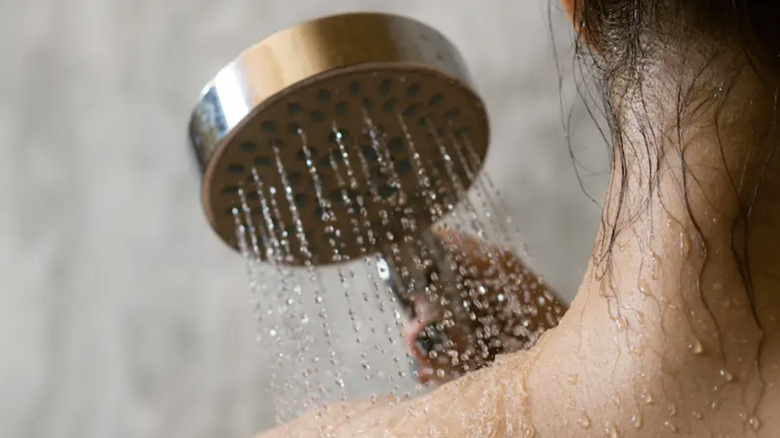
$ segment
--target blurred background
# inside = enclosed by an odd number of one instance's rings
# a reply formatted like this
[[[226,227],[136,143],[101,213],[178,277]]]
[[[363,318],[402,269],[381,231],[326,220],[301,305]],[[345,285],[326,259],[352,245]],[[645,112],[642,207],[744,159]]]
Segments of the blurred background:
[[[402,1],[368,0],[227,0],[219,2],[195,0],[29,0],[0,3],[0,341],[0,437],[115,437],[248,437],[274,423],[267,390],[268,374],[256,336],[243,261],[212,233],[199,206],[197,177],[188,155],[185,136],[189,113],[202,86],[231,58],[266,35],[306,19],[347,11],[385,11],[411,16],[437,28],[453,41],[465,57],[491,115],[492,141],[487,167],[525,236],[532,258],[527,261],[564,297],[571,298],[579,285],[596,231],[600,207],[585,195],[575,173],[564,122],[571,121],[572,151],[587,168],[581,181],[598,201],[604,190],[607,166],[606,146],[580,102],[574,97],[572,31],[556,0],[477,1],[455,0]]]

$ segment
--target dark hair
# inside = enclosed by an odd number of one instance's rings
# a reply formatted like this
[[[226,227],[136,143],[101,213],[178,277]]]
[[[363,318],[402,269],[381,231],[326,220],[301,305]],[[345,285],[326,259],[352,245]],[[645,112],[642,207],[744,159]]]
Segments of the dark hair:
[[[710,48],[723,45],[749,52],[751,56],[779,65],[780,45],[780,2],[772,0],[585,0],[577,3],[574,14],[577,27],[583,31],[591,47],[600,53],[603,67],[610,71],[622,70],[634,68],[645,58],[653,56],[657,51],[696,45],[700,48]]]
[[[749,68],[780,75],[780,2],[760,0],[575,0],[573,16],[580,37],[577,41],[578,59],[582,60],[603,93],[597,102],[587,88],[581,86],[579,91],[590,111],[602,113],[608,123],[612,157],[617,169],[625,171],[624,165],[639,145],[625,145],[622,133],[625,111],[637,112],[636,108],[623,108],[622,101],[640,102],[648,115],[660,96],[649,96],[645,93],[647,81],[654,80],[659,67],[669,72],[670,65],[690,65],[706,70],[722,58],[739,59],[740,65],[730,65],[731,70],[696,71],[692,80],[680,77],[677,92],[684,96],[669,96],[677,99],[678,120],[684,124],[688,115],[723,102],[727,93],[712,93],[712,89],[728,90],[741,69]],[[617,210],[618,217],[604,218],[603,230],[611,235],[604,235],[601,243],[603,261],[608,261],[621,223],[627,223],[642,205],[623,206],[623,188]],[[652,183],[657,176],[658,162],[664,151],[659,150],[650,133],[642,132],[647,148],[657,148],[651,154],[655,160],[642,178]],[[766,83],[771,85],[770,96],[778,83],[776,79]],[[649,123],[641,129],[654,129]],[[711,77],[713,73],[727,77]]]
[[[610,275],[612,249],[622,226],[627,226],[643,206],[642,202],[625,206],[627,178],[626,164],[642,146],[649,162],[645,174],[639,176],[653,190],[664,151],[659,145],[652,130],[648,116],[645,127],[640,119],[638,129],[645,138],[644,145],[626,143],[623,134],[625,115],[629,111],[637,112],[636,107],[622,106],[623,101],[640,102],[647,116],[661,96],[647,96],[645,84],[655,79],[659,67],[679,81],[675,96],[663,96],[676,98],[678,130],[704,108],[715,108],[713,124],[717,127],[720,110],[734,83],[739,80],[741,70],[751,69],[766,87],[765,95],[777,101],[780,79],[780,0],[576,0],[573,16],[578,35],[576,46],[580,67],[584,67],[603,92],[597,101],[588,88],[578,84],[578,89],[590,112],[601,112],[609,125],[609,140],[614,170],[622,173],[618,205],[602,217],[602,235],[597,243],[599,275]],[[752,199],[748,199],[732,225],[731,248],[740,271],[758,324],[748,259],[747,240]],[[707,261],[707,240],[689,207],[688,214],[698,232],[699,246]],[[773,148],[778,141],[775,124],[776,112],[766,128],[776,133],[761,139]],[[693,179],[685,164],[682,177],[686,197],[686,178]],[[693,73],[684,71],[688,65],[696,69]],[[672,68],[681,67],[678,78]],[[735,239],[735,232],[741,233],[740,239]],[[682,77],[691,73],[694,79]],[[772,80],[763,81],[769,74]],[[753,190],[758,191],[759,180]]]

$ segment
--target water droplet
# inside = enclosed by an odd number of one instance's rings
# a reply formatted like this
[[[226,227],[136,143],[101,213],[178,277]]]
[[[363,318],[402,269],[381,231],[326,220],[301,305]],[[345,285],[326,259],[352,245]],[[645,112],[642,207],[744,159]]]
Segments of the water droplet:
[[[642,278],[640,278],[638,284],[638,286],[639,292],[646,296],[652,296],[652,292],[646,280]]]
[[[624,317],[618,317],[613,319],[614,322],[616,326],[616,331],[620,332],[624,331],[627,327],[627,323]]]
[[[446,377],[445,376],[445,371],[442,369],[438,369],[436,372],[437,377],[442,378]]]
[[[677,413],[677,408],[675,403],[670,403],[668,407],[668,411],[670,416],[675,416]]]
[[[693,418],[697,420],[701,420],[703,418],[702,414],[696,411],[693,411],[692,414]]]
[[[277,335],[277,331],[274,329],[270,329],[269,331],[269,335],[273,337],[275,337]]]
[[[605,433],[606,431],[608,437],[611,438],[619,438],[619,435],[617,427],[610,422],[608,420],[605,425]]]
[[[666,420],[664,423],[664,424],[671,432],[676,433],[678,430],[677,426],[674,422],[670,420]]]
[[[646,389],[645,389],[641,395],[642,399],[645,403],[645,404],[649,405],[653,404],[654,400],[654,399],[651,393]]]
[[[699,339],[695,338],[694,338],[693,342],[689,346],[689,348],[694,354],[699,355],[703,354],[704,350],[704,349],[703,345]]]
[[[717,410],[720,404],[717,400],[712,400],[710,404],[710,408],[713,410]]]
[[[652,252],[653,263],[652,272],[652,277],[653,279],[657,279],[659,277],[661,265],[661,260],[659,256],[654,252]]]
[[[591,424],[592,424],[591,420],[588,415],[584,412],[583,412],[581,417],[578,420],[578,424],[582,427],[586,429],[590,428]]]
[[[572,374],[567,377],[568,382],[573,385],[577,384],[578,380],[578,374]]]
[[[636,429],[640,429],[642,427],[643,423],[643,419],[642,414],[637,412],[632,416],[631,420],[633,425]]]
[[[753,416],[749,418],[749,423],[752,429],[756,431],[761,427],[760,421],[757,417]]]
[[[728,382],[734,381],[733,380],[734,378],[732,373],[725,369],[721,369],[720,371],[720,375]]]

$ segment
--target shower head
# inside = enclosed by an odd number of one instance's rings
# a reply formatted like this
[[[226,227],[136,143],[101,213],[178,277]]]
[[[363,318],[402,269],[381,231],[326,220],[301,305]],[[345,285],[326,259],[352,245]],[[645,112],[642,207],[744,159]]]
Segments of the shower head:
[[[488,144],[488,122],[484,105],[471,86],[469,75],[458,52],[440,33],[414,20],[392,15],[365,13],[334,16],[307,22],[279,32],[251,47],[218,73],[205,88],[190,120],[189,137],[202,176],[201,201],[212,228],[229,245],[238,249],[237,221],[255,229],[255,250],[260,258],[291,265],[319,265],[348,260],[381,251],[383,247],[418,237],[457,204],[480,169]]]

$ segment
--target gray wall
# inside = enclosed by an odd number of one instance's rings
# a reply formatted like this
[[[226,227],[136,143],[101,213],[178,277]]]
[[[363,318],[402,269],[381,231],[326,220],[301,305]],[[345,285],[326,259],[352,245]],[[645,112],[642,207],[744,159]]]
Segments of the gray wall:
[[[556,4],[550,33],[546,0],[327,1],[27,0],[0,3],[0,369],[0,437],[247,437],[272,421],[267,391],[267,368],[255,339],[243,263],[211,233],[200,210],[196,180],[187,161],[184,136],[188,113],[203,83],[236,53],[269,33],[304,19],[342,11],[379,10],[401,13],[423,20],[447,34],[463,52],[492,115],[493,143],[487,166],[505,196],[534,256],[530,263],[566,296],[572,296],[582,275],[595,230],[599,209],[580,191],[566,144],[559,101],[559,83],[552,50],[553,33],[558,41],[565,89],[571,89],[571,35]],[[605,171],[605,145],[588,126],[583,110],[569,97],[563,105],[567,111],[574,104],[575,150],[597,170]],[[585,178],[599,197],[604,175]]]

